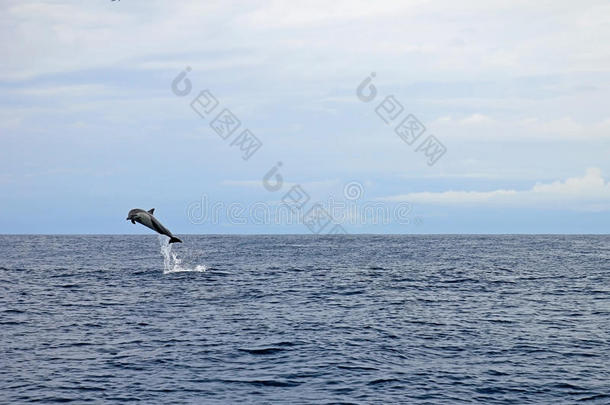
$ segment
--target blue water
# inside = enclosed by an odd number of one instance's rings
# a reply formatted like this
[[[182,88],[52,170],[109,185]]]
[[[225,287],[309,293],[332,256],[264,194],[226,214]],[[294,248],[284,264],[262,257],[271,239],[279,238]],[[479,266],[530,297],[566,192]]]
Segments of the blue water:
[[[184,243],[173,245],[171,252],[152,236],[0,236],[0,403],[54,402],[231,403],[433,403],[610,403],[610,236],[183,236]]]

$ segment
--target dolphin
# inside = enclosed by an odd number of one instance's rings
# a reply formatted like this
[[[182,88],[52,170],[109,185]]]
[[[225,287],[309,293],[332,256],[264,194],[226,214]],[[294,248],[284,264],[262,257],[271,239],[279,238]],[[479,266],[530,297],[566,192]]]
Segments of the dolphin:
[[[133,209],[129,211],[128,215],[127,220],[131,220],[132,224],[134,224],[137,222],[155,231],[160,234],[170,237],[169,244],[178,242],[183,243],[180,239],[176,237],[156,219],[153,215],[155,209],[153,208],[147,211],[140,209]]]

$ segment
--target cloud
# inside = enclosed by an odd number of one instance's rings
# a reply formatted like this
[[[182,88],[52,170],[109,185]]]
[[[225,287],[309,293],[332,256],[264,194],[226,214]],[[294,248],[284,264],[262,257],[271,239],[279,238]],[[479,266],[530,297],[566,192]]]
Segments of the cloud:
[[[317,0],[296,5],[279,1],[227,2],[216,0],[207,1],[87,2],[72,0],[36,0],[28,2],[6,0],[0,3],[0,36],[10,39],[0,43],[0,49],[6,60],[0,69],[0,78],[7,80],[53,73],[118,66],[148,58],[143,67],[165,67],[168,59],[180,54],[200,54],[239,47],[253,54],[253,63],[265,63],[265,68],[274,72],[299,73],[306,77],[345,77],[347,72],[361,72],[373,63],[402,74],[417,72],[430,78],[457,73],[479,78],[481,72],[504,72],[508,69],[515,74],[532,74],[581,70],[600,71],[607,69],[610,51],[604,44],[610,33],[610,28],[602,17],[610,10],[606,2],[592,1],[585,7],[570,3],[562,5],[545,1],[534,3],[523,0],[490,3],[484,0],[468,0],[464,2],[412,0],[408,2],[380,0],[373,4],[365,0],[332,2]],[[204,66],[230,64],[223,55],[208,57]]]
[[[597,122],[586,124],[575,121],[572,117],[563,117],[554,120],[544,121],[537,119],[528,119],[521,122],[520,126],[532,133],[547,137],[579,138],[604,137],[610,137],[610,118],[605,119]]]
[[[492,118],[488,116],[481,114],[477,113],[472,115],[471,115],[460,120],[459,123],[463,125],[478,125],[489,124],[494,122]]]
[[[335,179],[324,179],[326,180],[311,181],[307,181],[296,183],[283,180],[282,184],[283,190],[287,191],[291,187],[296,186],[300,186],[307,191],[317,192],[330,190],[341,183]],[[263,185],[263,179],[258,180],[224,180],[220,183],[225,186],[244,188],[259,188],[260,190],[264,190]],[[274,179],[269,180],[273,183]]]
[[[596,139],[610,138],[610,117],[596,121],[580,122],[569,116],[565,116],[553,119],[543,120],[538,118],[508,119],[496,119],[486,114],[476,113],[461,118],[446,116],[441,117],[434,121],[432,127],[435,132],[454,138],[512,141],[534,140],[543,141]]]
[[[262,180],[223,180],[221,183],[222,185],[238,187],[253,188],[262,188],[263,184]]]
[[[426,0],[412,0],[408,3],[389,1],[379,1],[374,4],[365,0],[342,0],[330,2],[323,0],[315,0],[300,4],[275,0],[269,2],[264,6],[244,14],[238,21],[255,27],[276,28],[298,28],[312,26],[317,26],[327,23],[336,24],[343,21],[352,21],[358,19],[392,15],[396,13],[414,12]]]
[[[437,205],[481,205],[504,206],[524,206],[573,209],[591,211],[603,211],[610,210],[610,183],[603,178],[601,170],[597,168],[589,168],[583,177],[577,177],[569,178],[564,181],[557,181],[550,183],[537,183],[527,190],[500,189],[489,191],[456,191],[452,190],[441,192],[418,192],[380,198],[384,201],[407,201],[413,203]]]
[[[108,86],[96,84],[86,84],[84,85],[74,85],[52,86],[48,85],[33,87],[35,86],[24,87],[10,91],[10,93],[26,96],[39,97],[56,97],[61,96],[80,97],[84,96],[91,97],[92,94],[101,95],[116,94],[116,89],[111,88]]]

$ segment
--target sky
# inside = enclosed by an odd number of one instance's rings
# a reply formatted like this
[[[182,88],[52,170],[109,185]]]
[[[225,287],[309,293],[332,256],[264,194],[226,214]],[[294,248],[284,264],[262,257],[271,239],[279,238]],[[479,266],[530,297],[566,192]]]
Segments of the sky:
[[[130,208],[156,209],[155,216],[176,234],[330,233],[607,233],[610,228],[610,37],[610,4],[606,1],[360,1],[268,1],[62,0],[50,1],[0,0],[0,233],[97,234],[151,233],[147,228],[124,221]]]

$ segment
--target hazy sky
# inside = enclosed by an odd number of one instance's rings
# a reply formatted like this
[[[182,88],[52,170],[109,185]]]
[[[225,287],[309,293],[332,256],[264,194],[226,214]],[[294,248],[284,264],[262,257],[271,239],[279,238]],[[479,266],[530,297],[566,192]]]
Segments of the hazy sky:
[[[609,1],[306,1],[229,1],[107,0],[50,1],[0,0],[0,233],[151,233],[148,229],[124,221],[130,208],[156,208],[156,216],[175,233],[310,233],[308,227],[282,217],[284,196],[297,184],[310,196],[303,213],[318,201],[348,233],[607,233],[610,228],[610,37]],[[410,113],[425,126],[425,132],[410,145],[398,136],[394,128]],[[226,140],[209,125],[225,107],[242,123]],[[202,118],[190,106],[203,89],[216,98],[218,107]],[[238,137],[247,128],[263,145],[246,161]],[[447,150],[432,166],[422,147],[432,134]],[[190,93],[183,96],[173,94],[172,81],[189,66]],[[367,103],[358,98],[356,89],[371,74],[376,97]],[[280,190],[263,186],[262,178],[279,162]]]

